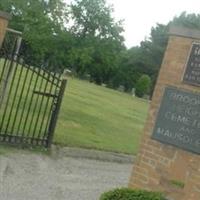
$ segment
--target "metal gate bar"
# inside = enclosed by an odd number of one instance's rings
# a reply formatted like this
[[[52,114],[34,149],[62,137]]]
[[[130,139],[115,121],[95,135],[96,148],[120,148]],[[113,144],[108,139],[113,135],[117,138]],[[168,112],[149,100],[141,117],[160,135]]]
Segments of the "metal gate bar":
[[[8,36],[9,40],[4,41],[0,56],[0,129],[0,142],[29,145],[50,147],[54,134],[60,108],[67,82],[67,80],[61,77],[62,73],[48,70],[48,68],[39,67],[35,67],[25,63],[25,61],[19,56],[15,54],[19,52],[18,46],[18,42],[15,35],[13,35],[13,43],[10,44],[10,35]],[[12,32],[11,35],[16,33]],[[6,43],[9,41],[9,44]]]

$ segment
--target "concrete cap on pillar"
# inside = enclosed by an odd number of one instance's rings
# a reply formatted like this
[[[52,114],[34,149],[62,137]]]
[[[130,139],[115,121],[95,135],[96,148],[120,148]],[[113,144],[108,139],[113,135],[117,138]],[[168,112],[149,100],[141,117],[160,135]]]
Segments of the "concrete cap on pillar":
[[[170,26],[169,31],[169,35],[173,35],[176,36],[189,38],[196,39],[200,39],[200,30],[187,28],[178,26]]]
[[[0,18],[7,19],[5,20],[10,20],[11,19],[11,15],[10,14],[6,12],[0,11]]]

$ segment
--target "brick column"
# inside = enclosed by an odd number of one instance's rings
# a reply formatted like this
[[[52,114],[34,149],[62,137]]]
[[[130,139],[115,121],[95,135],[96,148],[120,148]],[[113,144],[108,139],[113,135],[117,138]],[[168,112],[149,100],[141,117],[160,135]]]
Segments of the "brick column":
[[[194,154],[188,151],[185,151],[173,146],[161,143],[151,138],[157,115],[166,86],[170,86],[191,91],[200,93],[200,87],[185,84],[182,80],[186,62],[193,42],[200,42],[200,31],[173,27],[171,29],[167,48],[164,57],[152,100],[149,111],[140,147],[130,180],[129,186],[133,188],[137,188],[164,192],[170,200],[200,200],[200,155]],[[179,183],[184,183],[181,187]],[[172,181],[177,181],[176,183]]]
[[[0,48],[3,42],[6,31],[7,25],[8,27],[8,22],[10,19],[11,18],[9,14],[4,12],[0,11]]]

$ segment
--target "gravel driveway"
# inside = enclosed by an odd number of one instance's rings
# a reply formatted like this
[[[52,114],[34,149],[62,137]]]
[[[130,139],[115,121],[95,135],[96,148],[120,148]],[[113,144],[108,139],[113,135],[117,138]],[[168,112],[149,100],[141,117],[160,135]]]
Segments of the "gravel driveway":
[[[80,158],[48,156],[35,153],[28,153],[21,151],[15,153],[10,153],[6,155],[0,155],[0,200],[98,200],[101,193],[108,190],[116,187],[127,186],[129,177],[131,172],[132,164],[130,163],[123,164],[112,162],[106,162],[94,160]]]

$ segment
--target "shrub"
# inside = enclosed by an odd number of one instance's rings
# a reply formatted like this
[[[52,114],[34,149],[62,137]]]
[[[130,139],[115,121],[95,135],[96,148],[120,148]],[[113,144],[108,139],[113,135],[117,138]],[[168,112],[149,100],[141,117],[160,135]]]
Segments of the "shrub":
[[[153,192],[142,190],[135,190],[127,188],[124,188],[120,189],[116,189],[105,193],[101,195],[100,200],[166,200],[162,194],[158,192]]]
[[[148,94],[150,90],[151,82],[151,80],[149,76],[147,75],[142,75],[139,79],[136,84],[136,89],[135,87],[136,91],[135,92],[138,97],[142,97],[145,95],[143,94]]]

